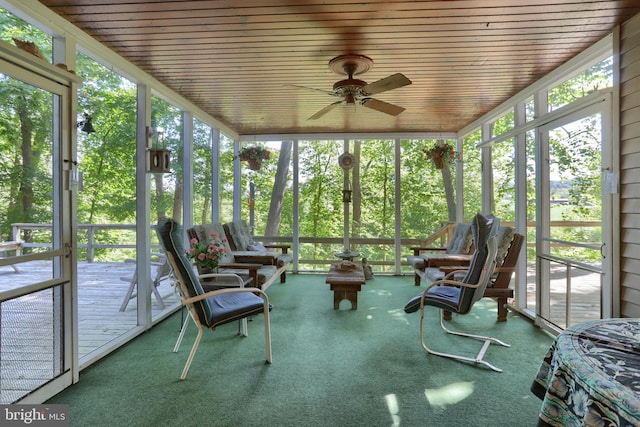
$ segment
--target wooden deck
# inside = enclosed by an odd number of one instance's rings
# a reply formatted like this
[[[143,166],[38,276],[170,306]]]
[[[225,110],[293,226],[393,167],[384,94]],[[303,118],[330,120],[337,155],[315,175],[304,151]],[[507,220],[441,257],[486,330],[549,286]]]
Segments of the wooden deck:
[[[58,375],[62,365],[55,355],[61,353],[57,347],[63,330],[55,308],[59,300],[51,289],[3,302],[0,309],[0,404],[11,403]],[[78,263],[78,343],[80,360],[131,330],[137,325],[136,299],[131,299],[123,312],[120,309],[130,284],[121,279],[133,276],[135,265],[128,263]],[[37,261],[21,264],[19,273],[11,267],[0,267],[0,291],[17,288],[51,278],[50,262]],[[164,311],[179,305],[179,300],[168,280],[163,280],[157,288],[166,308],[163,310],[152,295],[152,315],[155,319]]]
[[[550,316],[549,321],[562,328],[578,323],[601,318],[601,274],[578,269],[572,269],[570,275],[571,279],[570,294],[567,296],[567,270],[565,266],[556,265],[551,268],[550,283]],[[527,307],[534,311],[536,307],[536,274],[534,265],[529,263],[527,277]]]
[[[135,265],[130,263],[111,263],[95,262],[91,263],[81,262],[78,266],[78,308],[79,330],[79,350],[80,358],[129,330],[137,325],[136,302],[135,298],[130,300],[124,311],[119,311],[127,292],[131,282],[125,282],[122,278],[131,278],[135,270]],[[20,273],[16,272],[10,267],[0,267],[0,291],[23,286],[49,278],[51,269],[49,262],[30,262],[20,265]],[[178,304],[179,300],[168,280],[163,280],[157,288],[166,307]],[[162,309],[152,294],[153,317],[159,315]]]

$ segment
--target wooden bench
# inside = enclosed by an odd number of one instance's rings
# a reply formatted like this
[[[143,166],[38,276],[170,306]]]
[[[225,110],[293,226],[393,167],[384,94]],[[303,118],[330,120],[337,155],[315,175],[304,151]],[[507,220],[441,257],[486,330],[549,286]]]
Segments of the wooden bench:
[[[4,242],[0,242],[0,253],[11,251],[15,251],[15,256],[20,256],[22,253],[22,249],[23,247],[21,242],[15,241],[8,241]],[[14,264],[10,264],[14,271],[18,273],[22,271]],[[5,255],[0,258],[7,258]]]

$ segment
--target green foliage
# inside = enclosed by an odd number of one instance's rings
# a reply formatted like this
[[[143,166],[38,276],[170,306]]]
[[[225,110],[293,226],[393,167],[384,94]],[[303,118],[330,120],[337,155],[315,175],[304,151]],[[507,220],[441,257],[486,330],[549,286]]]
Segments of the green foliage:
[[[49,35],[7,11],[7,10],[0,8],[0,40],[3,40],[13,45],[14,43],[13,39],[15,38],[22,41],[34,43],[46,58],[50,61],[52,56],[52,39]]]
[[[515,221],[515,201],[516,197],[515,178],[515,166],[514,143],[513,139],[508,139],[500,143],[496,144],[491,147],[492,161],[493,183],[494,195],[493,194],[494,205],[492,210],[495,215],[505,221]]]
[[[560,107],[590,94],[600,89],[611,87],[613,84],[613,79],[612,58],[607,58],[601,62],[556,86],[549,91],[548,100],[550,107],[554,110]]]
[[[194,120],[193,143],[194,144],[193,151],[194,153],[192,163],[194,177],[193,178],[193,196],[194,216],[195,222],[200,224],[209,222],[211,215],[211,188],[212,166],[211,160],[212,156],[211,135],[211,127],[197,120]]]
[[[84,190],[78,193],[78,222],[83,223],[135,223],[135,155],[136,125],[136,103],[135,86],[121,76],[82,54],[77,54],[77,71],[84,81],[78,93],[78,111],[90,113],[96,133],[88,134],[78,131],[78,153],[79,169],[83,172]]]

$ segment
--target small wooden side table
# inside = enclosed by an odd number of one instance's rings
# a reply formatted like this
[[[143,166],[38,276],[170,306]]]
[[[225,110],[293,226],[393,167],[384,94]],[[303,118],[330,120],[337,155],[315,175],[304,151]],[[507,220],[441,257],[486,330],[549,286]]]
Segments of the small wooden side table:
[[[361,289],[361,286],[365,284],[365,280],[363,270],[361,265],[357,264],[355,269],[346,271],[337,270],[337,264],[333,264],[330,268],[325,282],[330,285],[330,289],[334,292],[334,310],[337,310],[341,301],[345,299],[351,302],[351,310],[357,310],[357,297],[358,293]]]

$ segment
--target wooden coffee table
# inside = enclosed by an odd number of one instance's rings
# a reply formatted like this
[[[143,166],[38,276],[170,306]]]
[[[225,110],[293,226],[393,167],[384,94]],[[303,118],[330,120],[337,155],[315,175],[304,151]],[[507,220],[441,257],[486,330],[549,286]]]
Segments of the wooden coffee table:
[[[351,302],[351,310],[357,310],[357,293],[361,290],[361,286],[365,284],[365,280],[362,265],[356,264],[356,269],[347,271],[341,271],[337,269],[337,264],[333,264],[330,268],[325,282],[330,285],[330,289],[334,292],[334,310],[337,310],[341,301],[345,299]]]

